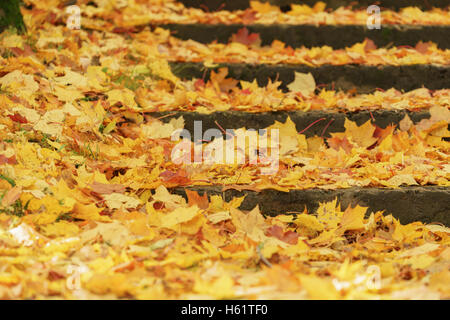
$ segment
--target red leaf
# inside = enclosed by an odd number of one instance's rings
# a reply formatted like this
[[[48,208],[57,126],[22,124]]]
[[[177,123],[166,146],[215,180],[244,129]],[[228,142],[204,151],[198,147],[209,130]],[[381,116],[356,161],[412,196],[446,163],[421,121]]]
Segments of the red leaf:
[[[11,48],[10,47],[10,51],[12,51],[15,55],[16,56],[22,56],[26,57],[34,54],[34,53],[30,47],[26,43],[23,47],[25,48],[23,49],[17,47]]]
[[[252,24],[256,19],[256,12],[253,10],[249,8],[245,10],[242,16],[242,20],[243,24]]]
[[[112,32],[115,33],[133,33],[138,31],[139,30],[135,27],[115,27]]]
[[[205,84],[204,80],[202,79],[198,79],[194,84],[194,86],[197,91],[201,89],[202,88],[204,88]]]
[[[266,234],[268,236],[272,236],[277,238],[282,241],[293,245],[297,244],[299,235],[296,232],[290,231],[283,232],[283,230],[280,226],[274,225],[267,229]]]
[[[251,33],[250,35],[248,30],[245,26],[244,28],[239,29],[237,33],[232,36],[232,42],[237,42],[249,46],[253,44],[257,44],[261,42],[261,41],[259,34],[255,33]]]
[[[176,172],[174,172],[167,170],[160,174],[160,176],[165,182],[169,183],[178,184],[182,185],[190,183],[192,181],[188,178],[187,177],[187,173],[183,170],[179,170]]]
[[[0,165],[7,164],[5,163],[12,164],[17,164],[17,161],[15,155],[14,155],[9,158],[3,155],[0,155]]]
[[[377,47],[373,41],[367,38],[365,39],[366,43],[364,48],[365,52],[366,52],[377,49]]]
[[[228,78],[225,77],[228,75],[228,69],[226,68],[220,68],[217,73],[213,71],[211,72],[210,79],[211,83],[215,84],[222,92],[227,92],[235,87],[238,83],[238,81],[234,79]]]
[[[282,227],[275,225],[267,229],[266,234],[268,236],[272,236],[278,238],[279,240],[281,236],[282,238],[283,232]]]
[[[396,125],[389,125],[384,129],[375,125],[376,128],[373,135],[374,137],[379,139],[380,142],[385,139],[388,135],[394,132],[395,126]]]
[[[206,193],[203,194],[203,196],[200,196],[196,191],[186,190],[188,189],[185,190],[188,200],[189,207],[190,206],[196,205],[201,209],[207,209],[209,206],[209,201]]]
[[[59,279],[64,279],[65,277],[64,275],[56,271],[52,270],[51,269],[48,273],[48,278],[50,281],[61,280]]]
[[[16,201],[17,200],[18,200],[22,193],[22,187],[20,186],[15,186],[7,191],[2,200],[1,203],[2,206],[6,207],[10,205]]]
[[[345,137],[342,139],[341,139],[337,137],[332,137],[334,138],[328,138],[327,141],[328,145],[332,148],[338,151],[341,146],[345,151],[346,153],[350,153],[352,149],[352,144],[348,141],[346,137]]]
[[[17,113],[13,114],[15,115],[8,115],[8,116],[12,121],[21,123],[23,124],[28,122],[26,118],[21,115]]]
[[[157,201],[153,203],[153,206],[155,210],[159,210],[164,208],[165,206],[164,202],[158,201]]]
[[[121,193],[125,192],[125,186],[124,186],[120,184],[105,184],[97,182],[94,181],[91,185],[91,189],[95,192],[99,194]]]
[[[6,156],[2,155],[0,155],[0,165],[2,165],[8,163],[8,158]]]
[[[284,233],[283,238],[284,239],[280,239],[285,242],[293,245],[297,244],[299,236],[300,235],[293,231],[288,231]]]
[[[423,43],[425,42],[420,41],[416,44],[415,49],[415,50],[422,54],[426,54],[428,51],[428,50],[431,45],[431,43],[429,42]]]

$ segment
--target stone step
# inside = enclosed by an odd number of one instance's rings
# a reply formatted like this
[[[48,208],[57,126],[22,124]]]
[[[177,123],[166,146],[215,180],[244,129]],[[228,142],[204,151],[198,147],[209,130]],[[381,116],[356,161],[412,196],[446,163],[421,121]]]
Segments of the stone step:
[[[396,66],[389,65],[379,66],[357,65],[325,65],[318,67],[312,67],[304,65],[266,64],[224,63],[214,68],[206,68],[203,63],[181,62],[170,62],[173,73],[183,79],[204,78],[209,79],[210,70],[227,67],[229,71],[228,77],[240,80],[251,81],[256,80],[261,87],[267,85],[269,79],[281,81],[283,90],[287,92],[287,85],[293,81],[295,76],[294,72],[311,73],[318,85],[325,84],[328,89],[348,90],[357,89],[358,93],[364,93],[373,92],[377,87],[386,90],[392,88],[408,91],[423,87],[433,90],[444,89],[450,87],[450,67],[446,66],[421,64]]]
[[[171,30],[174,36],[183,40],[191,39],[203,43],[210,43],[214,41],[221,43],[228,43],[232,35],[237,33],[240,29],[245,27],[252,33],[258,33],[263,45],[270,45],[274,40],[278,40],[293,48],[306,47],[329,46],[335,49],[340,49],[351,46],[358,42],[363,42],[365,38],[370,38],[379,48],[390,45],[401,46],[406,45],[414,47],[420,41],[426,42],[431,41],[437,44],[439,48],[446,49],[450,48],[450,25],[391,25],[383,24],[380,29],[368,29],[366,25],[324,25],[318,26],[305,24],[301,25],[286,25],[280,24],[266,25],[256,24],[252,25],[234,24],[229,25],[221,24],[167,24],[158,26]]]
[[[434,0],[430,1],[418,0],[357,0],[359,1],[351,0],[320,0],[327,4],[327,8],[335,9],[343,6],[347,6],[351,5],[355,8],[367,7],[373,4],[377,4],[382,8],[387,8],[397,10],[404,7],[413,6],[421,8],[423,10],[427,10],[436,7],[445,8],[449,6],[448,0]],[[188,7],[194,7],[206,9],[206,8],[211,11],[220,10],[244,10],[250,6],[250,0],[210,0],[206,1],[202,0],[178,0]],[[317,0],[260,0],[260,2],[268,2],[274,5],[281,7],[281,9],[288,7],[292,4],[304,4],[312,6],[319,1]]]
[[[329,137],[331,132],[341,132],[345,131],[344,124],[346,118],[360,125],[372,119],[377,126],[384,128],[391,124],[398,124],[407,114],[414,123],[431,116],[428,111],[420,111],[416,112],[405,110],[380,110],[351,112],[345,113],[326,111],[319,111],[315,110],[306,112],[302,111],[281,111],[253,113],[238,111],[234,111],[214,112],[210,114],[204,114],[196,112],[184,111],[180,111],[152,112],[147,114],[154,118],[159,118],[164,122],[168,122],[173,118],[183,117],[185,121],[185,129],[192,133],[194,132],[194,121],[201,121],[203,132],[209,129],[218,129],[216,122],[224,129],[230,129],[249,128],[257,130],[267,128],[276,121],[284,123],[289,116],[296,125],[298,132],[305,130],[304,133],[307,137],[316,136],[320,136]],[[318,120],[318,122],[311,126],[310,125]]]
[[[330,190],[318,189],[292,190],[288,192],[283,192],[271,189],[266,189],[259,192],[248,190],[241,191],[233,189],[223,190],[223,186],[197,186],[186,188],[197,192],[201,195],[205,193],[209,195],[222,195],[228,202],[234,197],[246,196],[239,209],[246,210],[252,210],[257,204],[263,214],[272,216],[280,214],[293,213],[302,213],[306,205],[309,213],[314,212],[318,207],[319,203],[331,201],[337,198],[344,210],[349,204],[353,207],[357,205],[369,208],[367,213],[382,211],[392,215],[404,224],[419,221],[426,223],[438,222],[450,227],[450,188],[434,186],[415,186],[401,187],[397,189],[369,188],[354,188]],[[186,197],[185,188],[180,187],[171,189],[171,192]]]

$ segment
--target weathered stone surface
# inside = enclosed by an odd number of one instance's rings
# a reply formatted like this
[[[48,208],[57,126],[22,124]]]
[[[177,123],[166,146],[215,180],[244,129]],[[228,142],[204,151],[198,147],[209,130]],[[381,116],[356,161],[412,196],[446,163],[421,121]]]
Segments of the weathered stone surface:
[[[382,25],[382,29],[367,29],[366,25],[323,25],[319,26],[311,25],[285,25],[281,24],[265,25],[258,24],[250,25],[235,24],[227,25],[221,24],[217,25],[203,24],[167,24],[160,27],[171,29],[173,36],[186,40],[191,39],[203,43],[209,43],[216,41],[223,43],[227,43],[233,34],[237,33],[238,30],[245,27],[251,32],[259,34],[262,41],[262,45],[269,45],[275,40],[283,41],[286,45],[296,48],[300,47],[329,46],[337,49],[351,46],[358,42],[362,42],[365,38],[369,38],[379,47],[390,45],[398,46],[402,45],[415,46],[420,40],[425,42],[430,41],[437,43],[439,48],[446,49],[450,48],[450,26],[428,25],[421,26],[405,25]]]
[[[232,111],[216,112],[209,114],[203,114],[195,112],[184,112],[180,111],[176,112],[169,111],[165,112],[153,112],[147,114],[155,118],[161,118],[161,121],[168,122],[173,118],[183,117],[185,121],[185,127],[193,136],[194,128],[194,121],[201,121],[203,132],[211,128],[218,129],[216,121],[225,129],[236,129],[244,127],[258,130],[266,128],[271,125],[276,121],[285,122],[288,116],[296,125],[299,132],[315,121],[325,117],[325,119],[312,126],[303,133],[307,136],[321,136],[326,127],[324,137],[328,137],[330,132],[344,132],[344,123],[346,118],[360,125],[371,119],[375,119],[374,123],[380,127],[384,128],[391,124],[398,124],[403,119],[406,114],[416,123],[425,118],[430,118],[429,112],[426,111],[414,112],[403,110],[373,110],[371,115],[369,111],[364,111],[343,113],[322,111],[311,111],[307,112],[299,111],[277,111],[271,112],[253,113],[238,111]],[[330,124],[331,119],[335,119]]]
[[[360,93],[367,93],[379,88],[387,90],[391,88],[408,91],[425,86],[429,89],[435,90],[448,88],[450,84],[450,67],[444,66],[418,64],[414,65],[393,66],[341,65],[325,65],[318,67],[310,67],[305,65],[279,64],[270,65],[266,64],[224,63],[215,68],[227,67],[229,71],[229,77],[240,80],[251,81],[257,79],[259,85],[267,85],[269,77],[273,81],[277,79],[282,82],[281,88],[287,91],[287,85],[294,80],[295,72],[312,73],[317,84],[325,84],[336,89],[347,90],[356,89]],[[170,62],[172,70],[177,76],[184,79],[201,78],[209,79],[210,69],[205,69],[203,63]]]
[[[191,187],[187,189],[197,191],[201,194],[216,195],[223,195],[228,202],[234,197],[246,196],[240,208],[244,210],[250,210],[259,205],[261,212],[266,215],[284,214],[288,212],[302,212],[306,206],[309,212],[313,212],[317,209],[320,202],[332,201],[337,197],[343,208],[357,205],[369,207],[368,213],[372,212],[381,211],[391,214],[405,224],[420,220],[425,223],[438,222],[450,227],[450,188],[431,186],[412,186],[395,189],[367,188],[354,188],[330,190],[319,189],[293,190],[289,192],[284,192],[268,189],[258,192],[247,190],[241,191],[229,189],[223,192],[221,186],[202,186],[200,187]],[[184,188],[174,188],[171,192],[185,196]]]
[[[321,0],[327,4],[327,8],[331,8],[335,9],[342,6],[347,6],[352,4],[354,8],[363,8],[378,2],[380,7],[384,8],[397,9],[410,6],[416,6],[422,9],[429,9],[432,7],[439,7],[444,8],[449,6],[448,0],[435,0],[431,1],[417,0],[380,0],[376,1],[372,0],[360,0],[356,1],[352,0]],[[179,0],[186,5],[184,6],[202,8],[206,10],[214,11],[219,9],[224,10],[243,10],[249,7],[250,0]],[[306,4],[310,6],[314,6],[319,0],[261,0],[261,2],[268,2],[274,5],[280,6],[283,9],[287,10],[290,4]]]

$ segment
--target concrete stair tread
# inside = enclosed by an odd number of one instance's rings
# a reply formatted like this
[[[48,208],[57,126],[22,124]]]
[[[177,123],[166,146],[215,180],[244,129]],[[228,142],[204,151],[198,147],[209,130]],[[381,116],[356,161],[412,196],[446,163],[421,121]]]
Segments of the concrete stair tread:
[[[229,71],[228,77],[240,80],[250,81],[257,80],[260,86],[266,86],[269,78],[273,81],[277,79],[282,82],[281,88],[287,92],[287,85],[294,80],[295,72],[308,73],[312,74],[317,84],[327,84],[327,88],[331,88],[343,90],[351,90],[356,88],[358,93],[373,92],[377,87],[386,90],[392,88],[408,91],[423,87],[434,90],[449,88],[450,66],[428,65],[404,65],[398,66],[386,65],[380,66],[358,65],[324,65],[317,67],[312,67],[304,65],[267,64],[223,63],[214,68],[205,68],[204,63],[186,62],[169,62],[175,75],[183,79],[203,78],[209,79],[210,70],[227,67]]]
[[[247,28],[250,32],[259,34],[263,45],[270,45],[274,40],[278,40],[293,48],[322,46],[326,45],[336,49],[349,47],[358,42],[362,42],[366,38],[370,38],[379,47],[390,45],[400,46],[404,45],[415,46],[419,40],[425,42],[430,41],[436,43],[439,48],[446,49],[450,48],[450,39],[448,35],[450,31],[450,25],[383,25],[381,29],[368,29],[366,25],[317,25],[301,24],[297,25],[275,24],[266,25],[260,24],[245,25],[241,24],[164,24],[158,26],[172,31],[174,36],[184,40],[191,39],[203,43],[210,43],[214,41],[221,43],[228,43],[229,39],[242,28]]]
[[[207,8],[209,10],[244,10],[249,7],[250,0],[178,0],[188,7]],[[433,7],[439,7],[444,8],[450,6],[447,0],[434,0],[429,2],[421,0],[378,0],[377,2],[381,7],[393,9],[398,9],[410,6],[416,6],[422,9],[429,9]],[[327,4],[327,8],[336,8],[353,4],[353,7],[366,7],[376,2],[372,0],[361,0],[357,1],[351,0],[320,0]],[[274,5],[282,7],[291,5],[292,4],[304,4],[312,6],[319,1],[317,0],[261,0],[261,2],[268,2]]]
[[[322,134],[326,137],[333,132],[343,132],[345,119],[348,119],[361,125],[369,120],[374,120],[373,123],[382,128],[386,128],[390,124],[398,124],[407,114],[414,123],[416,123],[423,119],[431,117],[428,111],[386,110],[381,110],[349,112],[347,113],[338,112],[316,111],[277,111],[271,112],[253,113],[238,111],[230,111],[216,112],[209,114],[187,111],[170,111],[145,113],[154,118],[159,118],[164,122],[168,122],[174,118],[184,117],[185,127],[188,131],[193,132],[194,128],[194,121],[201,121],[203,130],[213,128],[217,129],[216,121],[223,127],[229,129],[238,129],[243,127],[255,129],[264,129],[271,125],[276,121],[285,122],[288,116],[296,125],[298,131],[303,130],[311,124],[323,118],[325,119],[310,127],[303,133],[308,137]]]
[[[373,188],[353,188],[329,190],[319,189],[292,190],[285,192],[269,189],[258,192],[247,190],[242,191],[230,189],[223,191],[223,186],[196,186],[186,188],[197,192],[201,195],[205,193],[209,196],[214,195],[222,195],[228,201],[235,197],[246,196],[241,206],[241,210],[252,210],[257,204],[262,213],[268,215],[273,215],[291,213],[302,213],[306,205],[308,212],[315,212],[320,202],[333,201],[336,197],[343,207],[360,205],[369,207],[368,212],[384,211],[392,215],[403,223],[410,223],[416,221],[421,221],[426,223],[437,222],[450,226],[450,188],[433,186],[415,186],[401,187],[397,189]],[[178,187],[170,190],[172,192],[186,197],[185,188]]]

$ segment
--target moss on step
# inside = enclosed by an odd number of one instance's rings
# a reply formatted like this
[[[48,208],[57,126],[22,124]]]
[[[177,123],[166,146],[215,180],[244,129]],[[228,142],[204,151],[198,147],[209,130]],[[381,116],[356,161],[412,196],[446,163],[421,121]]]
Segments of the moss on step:
[[[22,33],[26,31],[26,29],[20,9],[20,0],[0,0],[0,31],[4,30],[11,27],[16,29]]]

